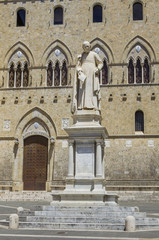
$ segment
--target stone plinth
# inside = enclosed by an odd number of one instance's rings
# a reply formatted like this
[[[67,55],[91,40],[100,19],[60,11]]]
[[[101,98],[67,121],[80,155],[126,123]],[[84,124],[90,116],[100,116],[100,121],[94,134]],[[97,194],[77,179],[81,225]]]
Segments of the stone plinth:
[[[111,203],[115,204],[118,198],[117,195],[108,195],[105,189],[104,178],[105,180],[104,171],[104,163],[103,161],[104,153],[103,149],[104,145],[104,141],[107,136],[107,132],[105,128],[101,126],[101,116],[99,111],[95,111],[91,110],[87,111],[86,110],[82,110],[73,115],[74,124],[69,128],[65,129],[69,136],[69,149],[68,172],[68,176],[66,179],[66,189],[60,192],[54,191],[52,193],[54,201],[64,202],[68,203],[73,202],[90,203],[97,203],[104,204]]]

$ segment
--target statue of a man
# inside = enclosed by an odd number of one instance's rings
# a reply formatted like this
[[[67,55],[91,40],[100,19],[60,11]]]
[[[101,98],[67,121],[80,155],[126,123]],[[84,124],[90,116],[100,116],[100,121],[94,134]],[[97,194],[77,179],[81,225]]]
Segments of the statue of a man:
[[[92,51],[91,50],[91,46],[89,42],[85,41],[82,46],[84,51],[82,54],[78,56],[78,60],[76,68],[75,80],[74,84],[73,105],[72,113],[73,112],[77,110],[92,110],[92,109],[96,110],[100,110],[100,103],[101,97],[100,93],[99,74],[103,66],[103,64],[98,54]]]

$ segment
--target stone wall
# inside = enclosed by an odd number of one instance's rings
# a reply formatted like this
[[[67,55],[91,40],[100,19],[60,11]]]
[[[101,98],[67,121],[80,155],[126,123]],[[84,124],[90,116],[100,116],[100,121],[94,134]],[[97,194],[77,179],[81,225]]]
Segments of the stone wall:
[[[109,75],[109,84],[101,87],[102,100],[101,104],[102,124],[108,130],[108,137],[106,141],[104,161],[105,165],[106,183],[110,186],[157,186],[159,178],[159,166],[158,162],[159,154],[159,131],[158,122],[159,110],[158,106],[159,70],[158,21],[157,17],[159,13],[158,1],[152,1],[144,0],[143,5],[144,17],[142,21],[132,21],[132,0],[127,0],[99,0],[103,7],[103,23],[92,23],[92,8],[96,1],[92,0],[87,1],[83,0],[45,1],[0,1],[0,28],[1,32],[0,39],[0,122],[0,188],[7,188],[13,185],[13,190],[23,190],[23,135],[27,125],[34,119],[40,119],[48,130],[48,140],[52,137],[56,140],[49,157],[50,161],[48,178],[49,184],[47,190],[64,186],[67,173],[68,149],[66,133],[63,129],[62,124],[66,119],[66,124],[72,125],[70,95],[72,98],[72,88],[74,77],[74,72],[77,56],[82,50],[81,44],[85,40],[91,41],[93,47],[98,46],[105,51],[108,57]],[[146,50],[150,59],[150,84],[127,85],[127,71],[128,55],[133,47],[139,44]],[[46,87],[46,81],[47,57],[57,48],[61,49],[68,58],[68,87]],[[31,85],[27,88],[8,88],[8,63],[12,55],[20,50],[28,56]],[[53,25],[53,9],[60,4],[64,10],[64,25]],[[142,110],[144,114],[144,133],[135,133],[135,114],[136,110]],[[20,8],[26,8],[26,27],[16,27],[16,11]],[[15,138],[18,138],[19,145],[15,145]],[[44,101],[39,101],[43,95]],[[30,96],[32,101],[27,101]],[[56,95],[58,100],[54,101]],[[140,94],[140,99],[136,98]],[[18,100],[14,101],[17,96]]]
[[[159,141],[155,138],[149,138],[145,137],[143,138],[139,137],[137,138],[119,138],[113,139],[106,141],[105,160],[105,170],[108,182],[112,181],[117,183],[117,185],[137,185],[142,186],[157,185],[159,180],[159,174],[158,153],[159,155],[158,149]]]

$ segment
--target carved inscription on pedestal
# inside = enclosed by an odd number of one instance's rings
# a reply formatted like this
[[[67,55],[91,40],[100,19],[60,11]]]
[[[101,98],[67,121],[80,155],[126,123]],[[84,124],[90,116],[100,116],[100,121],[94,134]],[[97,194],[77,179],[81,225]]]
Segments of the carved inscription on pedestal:
[[[77,144],[76,149],[76,177],[93,177],[94,175],[94,144]]]

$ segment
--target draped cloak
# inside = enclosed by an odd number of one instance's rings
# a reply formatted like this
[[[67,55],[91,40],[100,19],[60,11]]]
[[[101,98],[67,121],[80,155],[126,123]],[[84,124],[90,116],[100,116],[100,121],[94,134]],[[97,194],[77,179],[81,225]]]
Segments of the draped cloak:
[[[81,56],[81,58],[76,67],[73,96],[73,110],[71,111],[86,109],[91,109],[100,110],[100,104],[101,96],[100,91],[99,76],[100,75],[95,73],[96,69],[101,70],[103,66],[103,64],[99,56],[99,55],[92,51],[88,53],[84,52]],[[79,80],[78,75],[80,71],[86,76],[85,80],[82,82]]]

